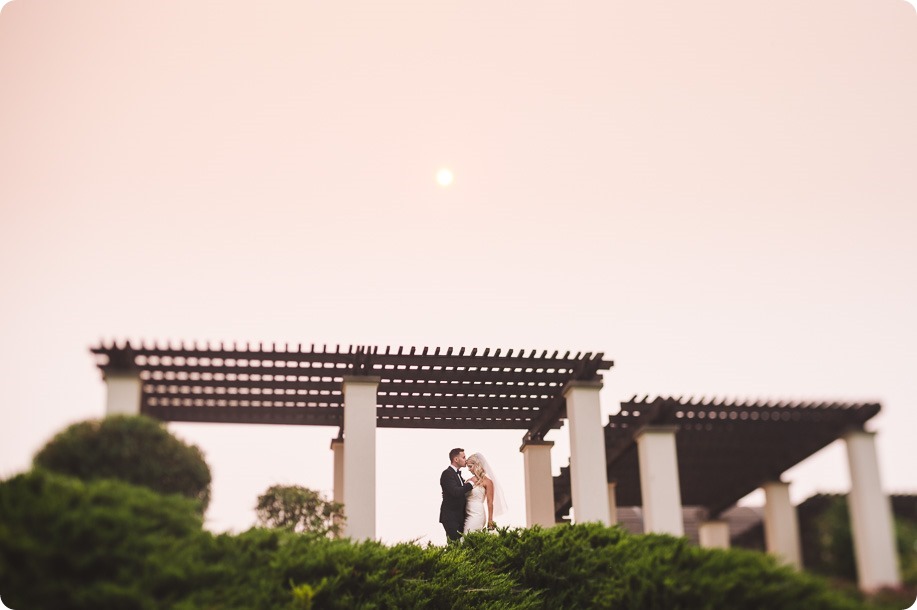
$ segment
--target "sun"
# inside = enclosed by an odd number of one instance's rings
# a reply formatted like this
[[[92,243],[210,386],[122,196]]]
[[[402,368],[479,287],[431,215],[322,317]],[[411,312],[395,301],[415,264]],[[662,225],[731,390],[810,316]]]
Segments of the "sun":
[[[439,169],[436,174],[436,181],[440,186],[444,187],[448,187],[452,184],[454,179],[454,175],[452,171],[448,168],[443,167]]]

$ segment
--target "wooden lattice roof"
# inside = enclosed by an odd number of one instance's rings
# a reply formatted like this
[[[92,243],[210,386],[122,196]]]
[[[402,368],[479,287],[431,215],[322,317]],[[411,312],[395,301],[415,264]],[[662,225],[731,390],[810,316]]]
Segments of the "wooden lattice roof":
[[[604,429],[608,480],[616,482],[616,501],[619,506],[641,506],[642,502],[635,435],[645,426],[675,426],[682,505],[704,507],[713,517],[768,481],[778,480],[783,472],[830,444],[850,429],[859,428],[881,410],[878,403],[846,403],[732,402],[660,398],[639,400],[635,398],[621,404],[620,412],[612,416]],[[555,515],[558,521],[569,512],[571,501],[569,465],[554,479]]]
[[[91,350],[104,374],[135,371],[142,380],[141,413],[166,421],[226,422],[341,426],[343,422],[342,379],[353,376],[379,377],[377,421],[378,427],[472,429],[518,429],[527,431],[526,438],[539,439],[565,416],[564,386],[572,380],[598,380],[614,363],[603,359],[603,354],[504,349],[350,346],[317,347],[262,345],[132,345],[128,342],[101,344]]]

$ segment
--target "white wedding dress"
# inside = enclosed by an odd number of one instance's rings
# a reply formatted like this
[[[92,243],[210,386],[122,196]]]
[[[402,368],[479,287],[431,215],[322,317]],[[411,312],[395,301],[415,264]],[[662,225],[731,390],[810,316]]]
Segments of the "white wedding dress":
[[[482,484],[478,486],[473,487],[471,491],[466,494],[466,502],[465,519],[463,531],[466,533],[474,531],[486,530],[485,488]]]

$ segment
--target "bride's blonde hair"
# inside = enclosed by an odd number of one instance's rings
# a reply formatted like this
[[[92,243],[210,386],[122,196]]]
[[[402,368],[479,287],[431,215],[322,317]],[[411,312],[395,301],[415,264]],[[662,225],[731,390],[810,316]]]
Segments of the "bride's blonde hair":
[[[486,473],[481,462],[477,459],[476,455],[471,455],[466,461],[466,467],[478,478],[474,484],[476,486],[482,484]]]

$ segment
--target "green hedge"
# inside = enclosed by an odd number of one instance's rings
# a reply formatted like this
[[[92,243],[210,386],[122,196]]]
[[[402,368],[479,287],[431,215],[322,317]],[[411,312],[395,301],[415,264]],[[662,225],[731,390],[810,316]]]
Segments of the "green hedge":
[[[832,591],[826,581],[779,566],[762,554],[739,550],[722,551],[699,549],[682,539],[663,536],[635,536],[595,524],[512,530],[468,535],[462,543],[444,547],[334,540],[281,530],[253,529],[239,535],[214,535],[202,530],[198,504],[177,495],[166,496],[118,481],[84,482],[36,470],[0,483],[0,597],[15,610],[122,609],[173,608],[177,610],[352,608],[463,608],[528,609],[532,608],[709,609],[841,609],[868,608],[856,593]]]
[[[188,549],[193,549],[204,537],[198,503],[178,495],[164,496],[145,488],[111,480],[88,482],[41,471],[34,471],[0,483],[0,594],[5,604],[16,610],[84,608],[160,608],[163,595],[186,578],[177,564],[186,560]]]
[[[110,416],[100,420],[89,420],[73,424],[54,436],[34,457],[33,466],[84,480],[115,479],[146,487],[163,494],[178,493],[200,501],[202,511],[207,509],[210,498],[211,472],[200,449],[177,438],[158,421],[144,416]]]

